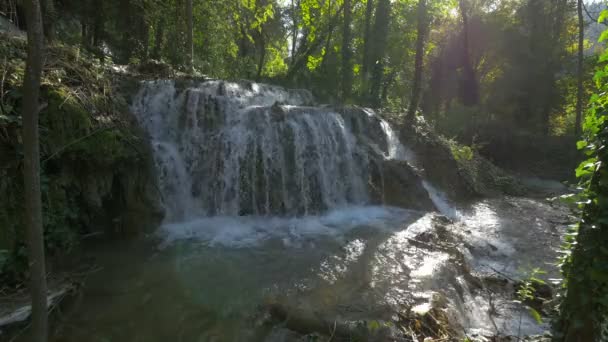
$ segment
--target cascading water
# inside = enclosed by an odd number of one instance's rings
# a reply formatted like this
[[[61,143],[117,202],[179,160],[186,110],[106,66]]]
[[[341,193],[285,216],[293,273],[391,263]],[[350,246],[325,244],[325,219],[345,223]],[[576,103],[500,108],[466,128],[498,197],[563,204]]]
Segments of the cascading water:
[[[415,322],[424,321],[425,312],[447,318],[455,334],[490,336],[496,334],[540,333],[542,329],[513,298],[514,288],[496,276],[496,272],[517,280],[521,267],[542,260],[556,260],[545,251],[548,243],[560,244],[548,220],[538,219],[558,209],[526,199],[497,199],[474,204],[472,212],[454,210],[444,194],[419,176],[421,169],[415,154],[402,144],[390,125],[367,108],[308,107],[313,101],[310,93],[257,84],[211,81],[185,86],[172,81],[144,82],[133,102],[133,111],[149,137],[154,152],[160,188],[167,214],[159,234],[164,239],[159,247],[155,238],[149,251],[148,240],[116,248],[116,243],[94,254],[104,260],[102,271],[91,274],[81,309],[71,316],[67,341],[98,340],[129,341],[205,340],[270,342],[302,339],[292,331],[325,334],[354,322],[356,327],[378,325],[398,327],[404,310],[420,315]],[[260,311],[268,303],[275,304],[295,317],[280,324],[266,320],[275,310]],[[288,325],[301,321],[322,322],[316,332]],[[431,211],[438,211],[461,222],[454,223]],[[395,340],[402,340],[401,332],[395,331]]]
[[[133,109],[143,127],[151,138],[160,179],[160,185],[169,221],[174,222],[198,216],[268,215],[273,214],[303,215],[351,205],[370,204],[369,184],[374,160],[380,158],[407,159],[411,154],[401,144],[389,125],[368,109],[341,110],[319,107],[305,107],[314,100],[308,91],[289,91],[279,87],[250,83],[241,84],[218,81],[204,82],[191,87],[181,88],[171,81],[145,82],[133,103]]]

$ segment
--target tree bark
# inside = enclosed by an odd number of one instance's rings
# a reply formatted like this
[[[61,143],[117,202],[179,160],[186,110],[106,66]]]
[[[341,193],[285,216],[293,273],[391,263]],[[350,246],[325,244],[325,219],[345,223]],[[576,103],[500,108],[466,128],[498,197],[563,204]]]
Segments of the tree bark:
[[[260,31],[259,44],[258,42],[260,52],[260,56],[259,56],[257,69],[256,80],[260,81],[262,76],[264,64],[265,64],[266,52],[266,42],[264,33],[263,28],[261,33]]]
[[[577,0],[578,24],[578,50],[577,73],[577,92],[576,113],[575,126],[574,130],[575,136],[580,136],[581,132],[581,126],[583,106],[583,91],[584,57],[583,53],[584,47],[584,31],[583,6],[583,0]]]
[[[459,6],[462,18],[463,26],[462,30],[463,38],[463,77],[461,87],[461,97],[462,103],[466,106],[473,106],[479,104],[479,91],[475,71],[473,68],[470,56],[469,35],[469,15],[466,0],[459,0]]]
[[[186,19],[187,23],[186,42],[186,51],[187,61],[186,61],[189,72],[193,72],[193,4],[192,0],[186,0]]]
[[[390,0],[379,0],[377,6],[372,39],[373,39],[372,50],[370,54],[371,58],[370,62],[373,66],[372,70],[371,81],[369,96],[369,104],[374,107],[381,107],[381,91],[384,69],[384,65],[383,61],[386,49],[388,30],[390,19]]]
[[[41,2],[43,14],[43,28],[44,34],[48,42],[51,43],[54,41],[55,37],[54,25],[56,20],[56,12],[54,2],[53,0],[42,0]]]
[[[351,29],[352,17],[351,0],[344,0],[344,25],[343,32],[342,55],[342,101],[345,102],[349,101],[351,97],[352,83],[352,68],[351,59],[352,55],[351,48]]]
[[[428,27],[427,16],[426,0],[419,0],[418,5],[418,9],[417,38],[416,43],[415,66],[414,77],[413,81],[411,99],[407,114],[406,119],[410,121],[414,119],[418,108],[422,86],[422,74],[423,64],[424,46]]]
[[[324,51],[323,57],[320,66],[323,67],[326,65],[328,54],[330,53],[331,47],[331,42],[334,28],[335,24],[334,26],[331,22],[328,22],[328,33],[326,37],[326,41]],[[327,0],[328,5],[327,14],[330,18],[331,17],[331,13],[333,0],[329,0],[328,2]]]
[[[292,31],[291,54],[290,65],[294,65],[296,58],[296,52],[298,33],[298,24],[297,11],[296,9],[300,7],[300,2],[295,3],[295,0],[291,0],[292,14],[293,26]]]
[[[155,28],[155,34],[154,45],[153,50],[151,56],[152,59],[160,60],[161,58],[161,54],[164,36],[165,19],[163,15],[159,19]]]
[[[40,4],[38,0],[26,0],[25,4],[27,25],[28,51],[23,87],[23,101],[22,114],[23,126],[24,170],[25,218],[27,235],[30,275],[30,288],[32,300],[32,335],[34,342],[47,342],[48,334],[47,309],[47,291],[42,216],[41,192],[40,183],[40,162],[38,121],[40,80],[42,67],[43,49],[43,31]]]
[[[367,84],[369,79],[370,49],[370,45],[371,24],[373,13],[373,0],[367,0],[366,7],[366,11],[364,27],[363,48],[363,56],[361,69],[361,73],[363,94],[367,95]]]

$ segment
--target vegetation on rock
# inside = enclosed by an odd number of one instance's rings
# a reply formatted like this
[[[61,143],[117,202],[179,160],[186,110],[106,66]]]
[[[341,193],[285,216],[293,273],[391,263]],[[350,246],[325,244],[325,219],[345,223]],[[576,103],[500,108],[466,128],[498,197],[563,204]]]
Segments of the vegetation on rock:
[[[116,90],[120,85],[120,75],[114,74],[110,68],[104,67],[85,53],[63,45],[56,45],[47,49],[43,71],[41,95],[43,105],[40,114],[43,217],[47,250],[50,255],[63,254],[70,251],[78,244],[81,235],[104,229],[116,229],[117,233],[129,233],[144,228],[146,223],[159,217],[158,195],[148,181],[153,178],[149,148],[143,141],[130,115],[126,99]],[[21,87],[24,69],[25,45],[21,38],[3,36],[0,40],[0,52],[5,57],[0,66],[0,73],[3,77],[0,122],[0,157],[2,161],[0,188],[0,248],[3,257],[0,264],[0,277],[11,282],[22,278],[27,264],[24,251],[23,220],[23,192],[21,179],[22,157],[21,115],[20,110],[22,98]]]

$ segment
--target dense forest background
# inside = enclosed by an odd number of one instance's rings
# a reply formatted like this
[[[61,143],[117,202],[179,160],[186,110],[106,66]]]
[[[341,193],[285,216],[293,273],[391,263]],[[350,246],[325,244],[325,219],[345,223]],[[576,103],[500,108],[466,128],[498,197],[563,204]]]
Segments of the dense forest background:
[[[603,3],[568,0],[172,0],[41,0],[42,20],[47,47],[65,47],[69,55],[87,54],[97,64],[89,66],[90,73],[78,76],[91,94],[106,89],[95,72],[98,66],[127,67],[158,75],[184,74],[224,79],[246,79],[308,89],[322,102],[354,104],[376,108],[386,117],[404,125],[418,115],[449,138],[465,144],[467,149],[479,150],[499,164],[515,168],[518,162],[526,171],[535,168],[530,160],[553,158],[553,163],[542,164],[542,176],[563,179],[562,175],[554,177],[553,169],[564,169],[572,177],[572,167],[559,163],[576,164],[575,142],[584,128],[581,147],[590,158],[577,171],[585,191],[576,198],[584,220],[572,228],[563,262],[568,295],[559,325],[592,331],[603,325],[606,308],[606,239],[605,152],[606,120],[605,63],[607,59],[602,42],[607,36]],[[0,4],[0,24],[5,25],[4,18],[23,29],[27,28],[22,0],[2,0]],[[109,154],[92,141],[84,151],[98,158],[101,154],[111,160],[104,167],[111,170],[117,161],[135,159],[118,148]],[[20,199],[10,199],[14,213],[23,213]],[[12,108],[2,108],[3,121],[18,111]],[[46,234],[65,244],[65,232]],[[79,215],[63,212],[49,216],[77,219]],[[567,340],[577,340],[573,328],[564,333]],[[45,158],[43,163],[63,152],[62,146]],[[53,220],[46,219],[46,228],[53,227]],[[104,133],[121,136],[118,129]],[[43,174],[53,168],[43,164]],[[101,169],[100,164],[91,164],[90,169]],[[580,326],[579,321],[588,322],[592,327]],[[82,166],[82,160],[74,159],[74,165]],[[110,180],[123,177],[110,173]],[[61,201],[54,199],[44,203],[56,204]],[[43,192],[52,193],[44,183]],[[70,102],[61,100],[60,108]],[[66,249],[58,243],[55,249]],[[64,196],[65,203],[73,198]],[[62,220],[57,226],[66,226]]]
[[[98,57],[100,62],[137,65],[154,60],[184,71],[192,70],[215,78],[256,80],[309,89],[324,102],[345,102],[385,109],[392,112],[409,110],[410,115],[418,110],[443,133],[469,144],[474,143],[480,134],[515,132],[547,136],[573,135],[576,131],[578,51],[577,1],[567,0],[367,0],[234,0],[224,1],[158,0],[99,1],[45,0],[42,7],[47,39],[81,46]],[[584,7],[584,87],[582,99],[589,98],[596,53],[602,48],[596,42],[603,25],[596,23],[603,4],[588,1]],[[24,25],[17,0],[5,0],[0,11],[17,24]]]

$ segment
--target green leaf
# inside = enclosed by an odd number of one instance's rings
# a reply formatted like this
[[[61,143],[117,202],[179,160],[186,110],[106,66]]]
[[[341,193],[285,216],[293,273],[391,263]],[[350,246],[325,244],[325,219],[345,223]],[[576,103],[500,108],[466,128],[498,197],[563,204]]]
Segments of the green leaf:
[[[598,23],[601,23],[605,21],[605,20],[608,16],[608,10],[603,10],[599,16],[598,19]]]
[[[582,140],[577,142],[577,149],[579,149],[579,150],[584,148],[588,145],[587,141]]]
[[[537,323],[540,324],[543,322],[542,319],[542,317],[538,311],[533,308],[529,307],[528,308],[530,313]]]

